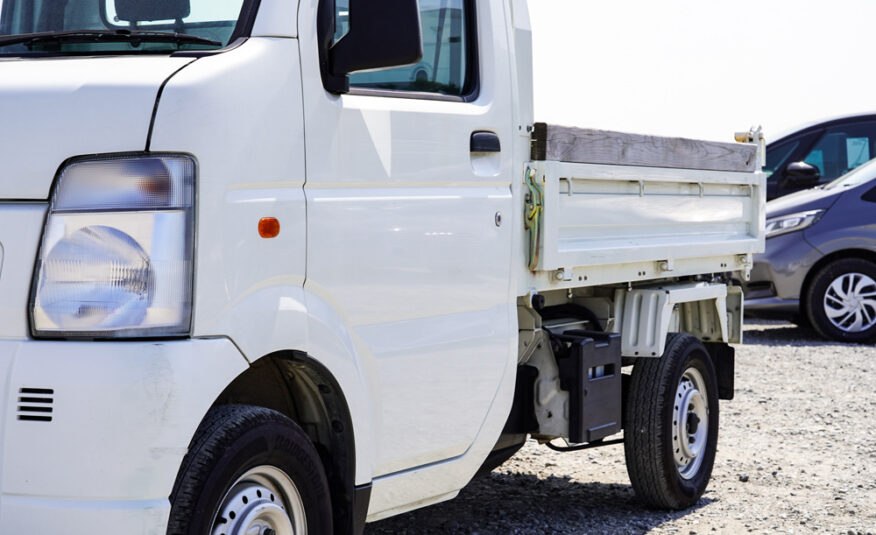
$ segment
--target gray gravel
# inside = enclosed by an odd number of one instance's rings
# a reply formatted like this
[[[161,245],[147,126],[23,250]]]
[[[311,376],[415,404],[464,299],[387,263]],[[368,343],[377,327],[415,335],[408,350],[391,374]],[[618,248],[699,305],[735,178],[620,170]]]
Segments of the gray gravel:
[[[650,511],[637,504],[626,473],[621,445],[562,455],[530,441],[514,458],[489,475],[470,484],[455,500],[368,525],[365,534],[415,534],[676,533],[687,534],[729,533],[803,533],[876,534],[876,347],[834,344],[821,340],[812,332],[790,324],[766,322],[746,325],[746,345],[737,347],[736,399],[721,404],[721,427],[716,464],[709,489],[695,507],[681,512]]]

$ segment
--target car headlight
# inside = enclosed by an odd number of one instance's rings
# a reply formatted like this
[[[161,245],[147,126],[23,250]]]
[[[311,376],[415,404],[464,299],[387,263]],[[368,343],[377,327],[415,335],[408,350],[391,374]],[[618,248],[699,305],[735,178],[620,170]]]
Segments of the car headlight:
[[[805,229],[811,226],[820,219],[825,210],[821,209],[791,214],[766,220],[766,238],[769,238],[780,235]]]
[[[192,289],[195,161],[190,157],[181,155],[143,155],[139,156],[108,156],[73,161],[60,172],[51,202],[37,262],[31,300],[31,317],[34,337],[85,337],[98,338],[180,336],[190,333]]]

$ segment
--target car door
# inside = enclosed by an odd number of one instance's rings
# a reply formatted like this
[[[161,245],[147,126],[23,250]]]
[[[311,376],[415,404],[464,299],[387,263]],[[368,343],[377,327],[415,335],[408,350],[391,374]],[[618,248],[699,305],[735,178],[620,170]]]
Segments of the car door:
[[[462,455],[473,442],[492,403],[508,359],[516,353],[516,323],[510,281],[512,231],[502,218],[511,214],[511,80],[502,3],[467,0],[420,0],[424,53],[421,61],[412,66],[351,75],[349,94],[335,95],[325,90],[319,75],[316,27],[308,22],[300,30],[306,121],[308,251],[306,288],[336,309],[360,356],[362,371],[372,388],[374,426],[374,476],[384,475]],[[337,38],[344,34],[349,13],[346,0],[336,1]],[[301,21],[315,21],[315,8],[302,4]]]

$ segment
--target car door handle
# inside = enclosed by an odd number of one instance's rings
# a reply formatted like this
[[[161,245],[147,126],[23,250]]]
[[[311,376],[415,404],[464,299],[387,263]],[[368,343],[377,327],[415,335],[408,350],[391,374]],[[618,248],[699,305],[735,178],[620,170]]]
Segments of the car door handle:
[[[470,151],[473,153],[496,153],[501,152],[501,145],[499,136],[496,133],[487,131],[476,131],[471,135],[470,144]]]

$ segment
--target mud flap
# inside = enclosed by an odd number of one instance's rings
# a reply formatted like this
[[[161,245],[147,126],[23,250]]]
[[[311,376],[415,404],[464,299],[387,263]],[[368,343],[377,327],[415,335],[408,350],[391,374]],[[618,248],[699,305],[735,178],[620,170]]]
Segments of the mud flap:
[[[735,348],[725,343],[706,343],[704,344],[710,355],[716,371],[718,386],[718,398],[722,400],[731,400],[734,398],[735,378]]]

